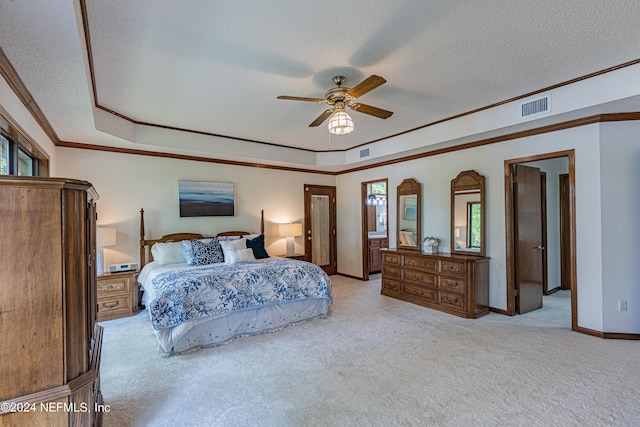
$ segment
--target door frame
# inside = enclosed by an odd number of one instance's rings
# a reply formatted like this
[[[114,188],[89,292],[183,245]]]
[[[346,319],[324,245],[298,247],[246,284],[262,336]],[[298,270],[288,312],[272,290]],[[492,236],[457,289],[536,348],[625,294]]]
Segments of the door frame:
[[[569,261],[571,268],[570,280],[572,331],[578,331],[577,283],[576,266],[576,225],[575,202],[575,149],[567,150],[506,160],[504,162],[505,207],[506,247],[506,275],[507,309],[504,314],[515,316],[515,242],[515,221],[513,204],[514,200],[512,174],[512,165],[537,161],[566,157],[568,161],[569,189],[569,221],[570,225],[569,254]]]
[[[361,214],[362,244],[362,262],[363,270],[362,279],[365,281],[369,280],[369,259],[368,254],[369,250],[368,245],[368,232],[367,227],[368,221],[368,217],[366,201],[368,196],[367,191],[367,185],[372,183],[385,182],[387,193],[387,202],[385,206],[387,211],[387,240],[389,236],[388,223],[389,225],[388,216],[389,190],[388,178],[373,180],[361,182],[361,208],[362,216]]]

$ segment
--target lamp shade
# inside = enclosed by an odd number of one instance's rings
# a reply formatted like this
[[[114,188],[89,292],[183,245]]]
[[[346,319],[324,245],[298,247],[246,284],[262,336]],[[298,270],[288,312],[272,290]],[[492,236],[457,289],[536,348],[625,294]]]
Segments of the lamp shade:
[[[288,223],[284,224],[279,224],[279,236],[283,237],[294,236],[302,236],[302,224],[298,223]]]
[[[348,134],[354,130],[354,125],[352,119],[342,108],[333,114],[330,119],[328,125],[328,129],[330,133],[338,135]]]
[[[117,229],[112,227],[97,227],[96,232],[96,243],[97,247],[101,247],[112,246],[116,244],[116,235]]]

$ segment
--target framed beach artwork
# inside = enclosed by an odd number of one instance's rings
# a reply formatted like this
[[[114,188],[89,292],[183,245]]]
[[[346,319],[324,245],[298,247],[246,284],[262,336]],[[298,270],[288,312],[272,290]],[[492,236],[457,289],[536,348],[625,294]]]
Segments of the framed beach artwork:
[[[179,180],[179,201],[180,217],[217,216],[234,216],[234,205],[235,203],[233,183],[208,182],[200,181],[189,181]]]

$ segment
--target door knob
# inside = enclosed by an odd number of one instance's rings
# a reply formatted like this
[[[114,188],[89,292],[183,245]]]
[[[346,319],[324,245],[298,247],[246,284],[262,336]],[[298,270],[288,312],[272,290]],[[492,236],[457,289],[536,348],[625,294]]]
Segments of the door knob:
[[[544,250],[544,246],[540,245],[536,246],[532,248],[535,249]]]
[[[310,236],[308,236],[308,240],[312,240],[312,237]]]

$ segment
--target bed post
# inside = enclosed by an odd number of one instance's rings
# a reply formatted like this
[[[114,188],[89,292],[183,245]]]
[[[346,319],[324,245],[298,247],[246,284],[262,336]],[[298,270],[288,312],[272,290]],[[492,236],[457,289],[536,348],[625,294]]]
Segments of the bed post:
[[[140,212],[140,268],[144,267],[145,263],[146,256],[145,243],[146,245],[144,238],[145,234],[144,217],[144,209],[141,209]]]
[[[264,210],[261,210],[261,235],[264,235]]]

